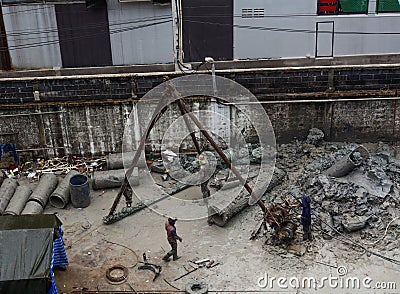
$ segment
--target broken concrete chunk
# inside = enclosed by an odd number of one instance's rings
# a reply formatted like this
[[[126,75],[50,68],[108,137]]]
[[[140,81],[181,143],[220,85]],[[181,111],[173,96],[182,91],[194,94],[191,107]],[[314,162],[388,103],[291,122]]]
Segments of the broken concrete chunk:
[[[369,217],[361,216],[357,216],[351,217],[347,215],[345,215],[343,221],[342,219],[342,224],[346,232],[352,232],[357,231],[363,229],[366,225],[369,219]]]
[[[320,146],[324,138],[324,134],[323,131],[317,128],[311,128],[309,131],[309,133],[306,140],[306,143],[311,144],[316,146]]]
[[[153,172],[162,173],[163,175],[166,171],[166,168],[165,167],[161,161],[160,162],[154,161],[150,166],[150,170]]]

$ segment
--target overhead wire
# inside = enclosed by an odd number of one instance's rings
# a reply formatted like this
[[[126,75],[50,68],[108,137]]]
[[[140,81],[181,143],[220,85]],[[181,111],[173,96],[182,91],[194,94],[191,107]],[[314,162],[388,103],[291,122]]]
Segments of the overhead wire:
[[[108,30],[98,30],[95,34],[91,33],[63,39],[66,41],[70,40],[85,39],[89,37],[109,31],[110,35],[158,25],[166,23],[172,20],[172,16],[168,14],[150,18],[143,18],[128,20],[121,22],[110,23]],[[182,20],[179,9],[177,9],[178,21],[184,22],[222,26],[231,26],[240,29],[267,31],[295,33],[315,34],[317,31],[313,29],[297,29],[273,27],[258,26],[235,24],[229,24],[218,22],[192,20],[194,19],[206,17],[201,15],[191,16],[187,16]],[[51,35],[32,37],[26,37],[27,35],[48,34],[54,34],[53,38],[57,38],[60,32],[58,28],[42,28],[44,29],[26,30],[19,30],[9,31],[7,34],[8,37],[17,37],[10,40],[15,42],[29,40],[35,40],[52,37]],[[55,40],[49,40],[11,46],[9,49],[12,50],[25,49],[51,45],[61,42],[57,39]],[[334,31],[338,35],[399,35],[400,32],[372,32],[350,31]],[[274,15],[264,15],[263,18],[274,17],[283,17],[318,16],[315,14],[286,14]],[[147,22],[150,21],[156,21],[148,24],[125,28],[111,29],[114,26],[119,26],[137,23]],[[185,65],[177,58],[180,69],[186,73],[191,70],[195,72],[198,68],[194,70],[189,68]],[[85,25],[85,28],[99,28],[104,26],[96,23]],[[75,27],[63,28],[61,33],[78,30],[79,26]],[[178,36],[179,45],[182,32],[180,29]],[[224,14],[218,15],[212,15],[217,18],[225,16]],[[322,30],[319,30],[320,33],[326,33]],[[19,11],[22,12],[28,12],[29,10]],[[198,67],[202,66],[205,63],[201,63]],[[232,15],[226,15],[226,17],[232,17]],[[242,17],[235,14],[234,17]],[[261,18],[249,18],[252,20]],[[39,10],[39,8],[33,8],[31,9]],[[50,6],[44,6],[45,9]],[[328,16],[336,16],[334,15],[325,15]],[[23,39],[18,38],[20,35]],[[180,55],[178,50],[177,55]]]
[[[13,46],[9,46],[9,50],[14,50],[32,48],[44,46],[57,44],[61,42],[58,38],[57,40],[53,40],[42,42],[31,43],[20,45]],[[143,28],[150,27],[170,22],[173,20],[167,20],[163,21],[147,24],[131,27],[126,28],[122,28],[117,30],[109,31],[110,35],[125,32]],[[83,39],[87,39],[88,37],[92,37],[97,35],[101,35],[108,31],[109,30],[101,30],[94,34],[90,33],[89,35],[80,35],[75,37],[65,38],[64,37],[63,41],[69,41]]]

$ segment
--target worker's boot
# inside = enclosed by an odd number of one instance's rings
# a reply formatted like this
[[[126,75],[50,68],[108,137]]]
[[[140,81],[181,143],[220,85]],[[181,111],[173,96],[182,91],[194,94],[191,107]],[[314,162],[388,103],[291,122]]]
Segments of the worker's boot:
[[[168,262],[171,255],[168,253],[162,258],[162,259],[167,262]]]

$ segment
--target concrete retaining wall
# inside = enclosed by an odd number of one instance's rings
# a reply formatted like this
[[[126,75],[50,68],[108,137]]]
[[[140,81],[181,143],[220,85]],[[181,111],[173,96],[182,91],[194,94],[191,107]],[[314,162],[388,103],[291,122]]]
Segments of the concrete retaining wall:
[[[172,78],[180,74],[165,72],[166,73],[120,74],[110,74],[79,76],[17,78],[0,78],[0,142],[15,142],[19,150],[35,149],[29,152],[33,155],[44,155],[53,156],[68,153],[84,155],[97,155],[121,151],[123,131],[134,103],[148,91],[162,82],[162,77],[167,74]],[[398,141],[400,136],[399,128],[400,120],[397,111],[397,89],[400,82],[400,68],[398,64],[393,65],[347,66],[228,70],[218,70],[217,74],[235,80],[256,95],[264,106],[273,124],[278,142],[286,142],[296,138],[305,138],[309,128],[316,127],[323,129],[330,140],[341,141]],[[156,146],[162,136],[163,125],[167,125],[178,112],[172,108],[150,137],[149,146]],[[195,105],[189,102],[190,106],[208,110],[215,109],[208,100]],[[225,113],[236,114],[232,109],[221,109]],[[389,97],[390,99],[378,100],[379,97]],[[45,153],[39,149],[44,147],[48,148]],[[43,115],[31,115],[42,111]]]

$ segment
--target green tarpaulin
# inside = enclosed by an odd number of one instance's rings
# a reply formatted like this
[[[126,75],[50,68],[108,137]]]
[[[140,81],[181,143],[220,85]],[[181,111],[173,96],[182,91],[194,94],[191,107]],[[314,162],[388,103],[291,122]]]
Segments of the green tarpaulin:
[[[0,293],[10,293],[14,294],[25,293],[46,293],[50,286],[49,272],[52,255],[52,249],[55,229],[62,224],[55,215],[22,215],[20,216],[4,216],[0,217]]]

